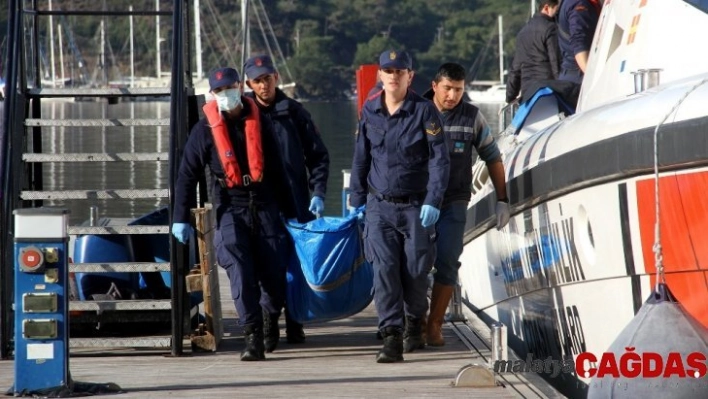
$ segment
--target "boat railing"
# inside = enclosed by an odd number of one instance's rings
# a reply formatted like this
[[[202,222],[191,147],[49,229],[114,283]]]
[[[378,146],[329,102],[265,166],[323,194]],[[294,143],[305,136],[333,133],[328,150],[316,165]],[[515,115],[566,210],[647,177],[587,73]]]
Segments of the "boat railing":
[[[499,113],[500,127],[500,131],[505,130],[512,121],[519,107],[518,101],[513,101],[515,102],[508,103],[500,109]]]
[[[49,204],[59,206],[78,203],[87,204],[86,210],[97,201],[105,201],[106,212],[124,220],[134,217],[118,212],[120,201],[156,200],[171,210],[175,177],[189,129],[198,119],[198,102],[192,88],[189,0],[174,0],[170,11],[137,10],[123,11],[97,10],[50,10],[16,1],[8,2],[8,57],[3,126],[5,133],[1,146],[2,206],[0,216],[0,358],[7,358],[13,354],[14,319],[13,312],[14,257],[13,245],[13,209],[34,208]],[[172,48],[171,83],[162,87],[136,88],[42,87],[41,59],[38,52],[40,38],[38,26],[52,16],[66,16],[80,18],[97,17],[170,16],[172,25],[183,29],[172,29]],[[141,333],[146,321],[160,323],[170,321],[171,332],[163,331],[158,334],[111,339],[107,337],[70,337],[70,347],[135,347],[170,348],[174,357],[183,354],[183,337],[190,333],[190,303],[185,279],[191,266],[189,259],[189,246],[177,244],[169,232],[170,219],[158,225],[71,225],[66,229],[72,238],[89,236],[128,239],[144,242],[147,237],[155,237],[169,246],[169,262],[155,258],[153,262],[120,262],[69,264],[69,273],[131,273],[170,272],[169,298],[161,297],[142,300],[118,299],[114,300],[70,301],[69,310],[73,312],[72,323],[134,323],[136,333]],[[111,162],[112,171],[127,171],[136,162],[157,163],[169,161],[169,182],[161,181],[151,188],[118,189],[98,183],[93,187],[83,190],[71,190],[65,187],[52,191],[45,182],[45,173],[54,162],[67,164]],[[79,148],[73,153],[60,152],[46,144],[48,132],[57,127],[65,129],[112,129],[116,131],[142,127],[136,134],[159,134],[164,126],[169,126],[169,152],[146,153],[139,150],[117,154],[108,152],[90,153]],[[41,106],[44,101],[61,99],[94,98],[113,104],[119,101],[152,100],[166,96],[170,98],[170,118],[116,118],[90,119],[86,118],[56,119],[43,115]],[[89,215],[95,222],[99,215]]]

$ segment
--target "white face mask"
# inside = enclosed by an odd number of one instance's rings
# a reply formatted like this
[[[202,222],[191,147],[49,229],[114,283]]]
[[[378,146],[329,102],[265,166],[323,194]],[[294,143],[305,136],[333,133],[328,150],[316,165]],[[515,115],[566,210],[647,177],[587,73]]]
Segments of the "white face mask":
[[[239,88],[230,88],[214,94],[216,100],[220,111],[228,112],[234,109],[241,104],[241,97]]]

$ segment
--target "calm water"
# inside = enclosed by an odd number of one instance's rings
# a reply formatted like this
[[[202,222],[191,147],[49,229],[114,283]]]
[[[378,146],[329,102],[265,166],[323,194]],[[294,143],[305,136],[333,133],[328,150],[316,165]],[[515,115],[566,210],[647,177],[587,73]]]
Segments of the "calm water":
[[[77,162],[73,163],[52,163],[44,165],[45,190],[147,189],[167,188],[168,162],[130,162],[128,169],[123,162],[110,162],[92,163]],[[56,153],[79,153],[167,152],[169,142],[168,127],[102,128],[73,127],[44,128],[44,151]],[[356,102],[306,102],[305,106],[311,113],[329,150],[331,161],[325,215],[332,216],[342,215],[342,169],[350,169],[357,118]],[[44,118],[60,119],[95,118],[169,118],[169,102],[122,103],[110,105],[104,103],[82,102],[44,102],[42,110]],[[89,206],[95,205],[99,207],[101,216],[133,218],[149,212],[157,207],[165,204],[165,200],[74,200],[65,202],[55,201],[47,204],[68,207],[71,211],[71,224],[78,224],[89,218]],[[496,131],[499,105],[482,105],[482,111],[492,127]]]

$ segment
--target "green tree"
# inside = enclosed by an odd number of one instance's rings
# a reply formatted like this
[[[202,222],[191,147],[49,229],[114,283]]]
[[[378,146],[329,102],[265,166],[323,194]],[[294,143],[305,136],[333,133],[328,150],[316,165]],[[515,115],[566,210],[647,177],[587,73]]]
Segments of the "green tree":
[[[353,65],[354,69],[358,68],[359,65],[366,64],[377,64],[381,53],[387,49],[402,50],[402,45],[394,39],[389,37],[375,36],[366,43],[361,43],[357,45],[357,49]]]
[[[299,89],[307,95],[319,98],[332,99],[342,98],[342,87],[348,88],[348,85],[341,75],[341,71],[338,71],[334,62],[331,57],[331,47],[334,41],[332,37],[309,37],[300,39],[300,44],[297,50],[296,55],[289,60],[289,64]]]
[[[405,49],[412,54],[417,75],[427,81],[441,62],[456,61],[469,68],[477,64],[475,79],[495,79],[499,76],[497,19],[499,14],[504,16],[504,57],[507,65],[513,57],[515,36],[529,17],[530,2],[515,0],[307,0],[251,0],[251,52],[267,52],[269,47],[274,49],[275,42],[266,43],[263,38],[270,35],[270,28],[263,34],[258,21],[264,24],[266,14],[278,43],[301,88],[312,96],[336,98],[354,82],[355,69],[361,64],[376,62],[378,54],[386,48]],[[241,50],[240,4],[231,0],[201,0],[202,59],[205,71],[221,65],[239,65]],[[80,15],[67,17],[63,29],[71,30],[90,74],[94,74],[98,62],[100,37],[99,28],[101,18]],[[135,67],[137,76],[155,76],[155,18],[151,16],[134,18]],[[128,32],[128,17],[116,17],[106,20],[106,39],[113,50],[115,64],[113,68],[125,76],[129,69]],[[136,10],[154,10],[154,1],[138,2],[131,0],[53,0],[53,7],[58,10],[101,10],[104,6],[109,10],[126,10],[132,2]],[[161,59],[163,72],[169,71],[171,60],[171,43],[172,25],[170,17],[161,17],[160,36],[167,40],[161,44]],[[37,21],[41,40],[47,44],[47,16],[40,16]],[[166,11],[172,8],[173,0],[160,0],[160,9]],[[0,13],[0,28],[6,33],[7,13]],[[7,10],[8,0],[0,0],[0,9]],[[39,9],[46,9],[48,2],[42,1],[36,3]],[[283,60],[275,59],[281,69]]]

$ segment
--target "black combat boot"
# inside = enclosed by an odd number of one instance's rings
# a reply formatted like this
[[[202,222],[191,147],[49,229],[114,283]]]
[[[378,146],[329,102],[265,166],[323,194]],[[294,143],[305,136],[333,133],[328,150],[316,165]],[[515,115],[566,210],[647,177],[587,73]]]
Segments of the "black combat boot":
[[[401,331],[394,327],[387,327],[382,330],[383,342],[384,340],[383,347],[378,353],[376,359],[376,363],[389,363],[400,362],[404,360],[403,355],[403,341]]]
[[[263,330],[265,351],[268,353],[272,353],[276,349],[279,342],[280,335],[279,324],[278,325],[279,314],[270,314],[264,308],[263,313]]]
[[[263,341],[263,331],[261,326],[249,325],[244,326],[246,348],[242,351],[240,359],[242,361],[254,361],[265,360],[265,349]]]
[[[423,349],[425,346],[425,342],[422,335],[422,320],[419,318],[415,318],[411,316],[407,315],[406,320],[405,330],[403,336],[403,340],[404,352],[409,353],[414,351],[417,349]]]
[[[305,334],[303,329],[303,325],[299,323],[290,317],[288,310],[286,308],[285,312],[286,330],[286,338],[288,343],[293,344],[305,343]]]

